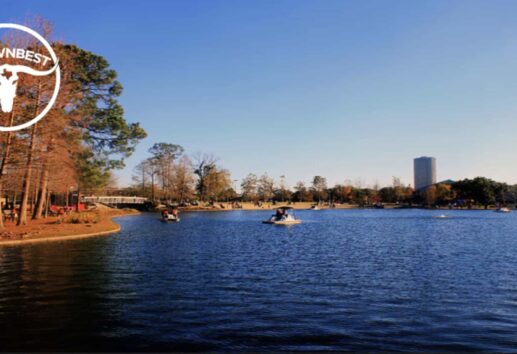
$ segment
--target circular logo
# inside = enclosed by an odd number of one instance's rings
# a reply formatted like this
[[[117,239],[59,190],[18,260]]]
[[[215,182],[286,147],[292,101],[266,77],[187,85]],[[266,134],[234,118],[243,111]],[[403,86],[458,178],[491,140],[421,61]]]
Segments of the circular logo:
[[[47,41],[37,32],[27,27],[21,25],[8,23],[0,23],[0,29],[13,29],[25,32],[36,38],[46,48],[49,53],[54,65],[51,69],[44,71],[39,71],[26,66],[20,65],[0,64],[0,101],[1,111],[5,113],[11,112],[16,94],[18,74],[22,73],[37,76],[46,76],[55,73],[55,85],[53,93],[46,107],[34,118],[22,124],[8,127],[0,126],[0,131],[8,132],[21,130],[31,126],[39,121],[49,112],[56,100],[60,86],[60,70],[57,57],[53,49]],[[14,58],[23,58],[38,63],[42,62],[45,63],[49,58],[33,52],[20,49],[7,50],[3,49],[0,59],[10,54]],[[11,72],[9,78],[3,75],[6,72]]]

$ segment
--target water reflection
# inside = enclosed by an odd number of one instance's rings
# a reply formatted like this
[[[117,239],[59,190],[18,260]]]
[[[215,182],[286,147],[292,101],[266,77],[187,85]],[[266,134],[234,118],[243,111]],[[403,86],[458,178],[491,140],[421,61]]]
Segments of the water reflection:
[[[501,215],[489,212],[452,212],[449,219],[435,219],[430,211],[351,210],[347,211],[306,211],[298,213],[305,223],[291,228],[277,227],[259,223],[271,212],[184,213],[180,224],[159,223],[155,214],[120,219],[123,229],[119,235],[55,244],[44,244],[0,249],[0,345],[2,350],[82,350],[86,351],[109,350],[223,350],[227,351],[250,350],[466,350],[509,351],[516,349],[517,317],[516,237],[517,215]]]

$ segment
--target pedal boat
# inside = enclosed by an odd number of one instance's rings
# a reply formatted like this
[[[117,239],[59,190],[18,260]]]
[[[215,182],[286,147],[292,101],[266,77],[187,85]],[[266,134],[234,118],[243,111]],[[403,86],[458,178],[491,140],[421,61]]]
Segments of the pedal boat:
[[[291,225],[300,224],[302,221],[298,219],[294,216],[294,209],[291,207],[284,206],[286,207],[281,207],[276,209],[276,214],[272,215],[270,219],[266,220],[263,221],[264,224],[285,225]],[[289,214],[289,210],[293,210],[293,212]]]

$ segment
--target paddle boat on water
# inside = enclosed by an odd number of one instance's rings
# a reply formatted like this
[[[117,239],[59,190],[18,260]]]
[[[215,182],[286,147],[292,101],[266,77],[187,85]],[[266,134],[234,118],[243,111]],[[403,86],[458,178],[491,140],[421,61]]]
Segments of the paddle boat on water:
[[[495,211],[499,213],[509,213],[512,211],[509,208],[505,207],[501,207],[495,210]]]
[[[159,219],[163,222],[179,222],[180,220],[177,207],[169,207],[167,208],[162,210],[161,213],[161,219]]]
[[[264,224],[287,225],[300,224],[302,221],[296,218],[294,214],[294,210],[292,207],[282,206],[284,207],[277,208],[275,214],[268,220],[263,221]]]
[[[310,210],[321,210],[321,208],[316,204],[312,205],[309,209]]]

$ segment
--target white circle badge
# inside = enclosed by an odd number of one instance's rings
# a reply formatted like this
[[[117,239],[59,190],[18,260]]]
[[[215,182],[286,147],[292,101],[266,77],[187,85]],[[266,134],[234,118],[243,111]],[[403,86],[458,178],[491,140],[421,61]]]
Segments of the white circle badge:
[[[54,51],[48,42],[37,32],[27,27],[21,25],[9,23],[0,23],[0,29],[14,29],[22,31],[31,35],[44,45],[51,57],[55,66],[51,69],[47,71],[37,71],[28,67],[17,65],[12,65],[6,64],[0,65],[0,76],[5,70],[12,72],[14,76],[19,72],[38,76],[48,75],[55,72],[55,87],[53,93],[49,102],[42,112],[29,121],[19,125],[8,127],[0,126],[0,131],[8,132],[11,131],[17,131],[31,126],[39,121],[47,114],[54,104],[56,100],[60,86],[60,70],[57,57]],[[14,79],[10,81],[2,77],[0,81],[0,106],[2,107],[2,111],[9,112],[12,106],[16,93],[16,84]]]

